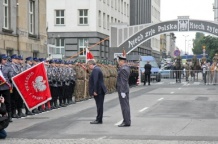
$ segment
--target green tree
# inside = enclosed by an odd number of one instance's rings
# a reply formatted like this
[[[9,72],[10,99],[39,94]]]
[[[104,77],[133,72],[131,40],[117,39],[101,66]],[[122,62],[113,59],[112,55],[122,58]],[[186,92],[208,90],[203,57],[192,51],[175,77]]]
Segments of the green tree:
[[[203,40],[204,36],[204,34],[202,33],[197,32],[195,36],[195,39],[193,39],[193,49],[192,50],[194,54],[202,54],[203,53],[202,49],[202,45],[201,40]]]
[[[206,47],[206,54],[208,54],[208,58],[211,60],[212,60],[215,54],[218,53],[218,38],[211,36],[206,36],[199,42],[203,45],[201,46],[205,45]]]

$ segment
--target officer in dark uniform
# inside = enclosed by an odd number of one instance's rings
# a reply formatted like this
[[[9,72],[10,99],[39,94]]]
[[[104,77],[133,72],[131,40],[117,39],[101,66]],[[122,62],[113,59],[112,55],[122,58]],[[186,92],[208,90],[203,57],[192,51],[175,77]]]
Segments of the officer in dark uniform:
[[[32,57],[28,57],[24,60],[27,60],[25,61],[26,65],[24,66],[24,70],[26,70],[32,67],[32,63],[33,59]],[[34,115],[34,113],[33,113],[27,109],[27,108],[25,105],[26,115]]]
[[[146,63],[144,67],[145,71],[144,73],[145,75],[144,85],[146,85],[147,80],[148,81],[148,85],[150,85],[150,81],[151,67],[153,66],[151,66],[149,61],[147,61],[147,65]]]
[[[23,106],[24,104],[23,100],[19,94],[18,105],[19,105],[18,112],[18,116],[21,117],[26,117],[26,116],[22,111]],[[22,72],[24,71],[23,59],[22,55],[18,55],[18,63],[19,71]]]
[[[3,96],[5,100],[6,108],[8,114],[8,118],[11,123],[12,121],[12,116],[11,107],[11,103],[10,90],[12,87],[11,88],[11,83],[10,81],[13,75],[13,71],[9,64],[7,64],[7,58],[8,58],[6,54],[1,54],[0,57],[0,69],[3,75],[6,80],[6,83],[1,83],[0,86],[0,95],[2,95]]]
[[[72,62],[69,61],[69,70],[68,68],[69,72],[68,70],[69,74],[69,81],[70,83],[69,88],[68,103],[69,104],[75,104],[75,96],[73,100],[73,95],[75,86],[76,78],[76,72],[73,67]]]
[[[16,88],[14,87],[13,86],[13,91],[11,95],[11,99],[12,111],[12,118],[19,118],[22,116],[17,115],[16,110],[21,109],[23,105],[20,102],[19,104],[20,100],[20,96]],[[13,76],[15,76],[21,72],[19,68],[18,58],[19,57],[15,54],[11,56],[11,61],[12,61],[10,65],[11,65],[13,72]]]
[[[55,60],[51,59],[50,61],[49,59],[49,65],[47,69],[47,72],[48,80],[50,88],[52,100],[50,101],[51,109],[56,109],[57,107],[56,108],[57,104],[57,98],[56,96],[57,94],[55,85],[56,81],[56,74],[54,68],[55,70]]]
[[[35,57],[34,59],[33,57],[32,66],[38,65],[37,64],[39,63],[39,59]],[[37,114],[42,112],[37,109],[37,108],[33,110],[32,109],[32,113]]]

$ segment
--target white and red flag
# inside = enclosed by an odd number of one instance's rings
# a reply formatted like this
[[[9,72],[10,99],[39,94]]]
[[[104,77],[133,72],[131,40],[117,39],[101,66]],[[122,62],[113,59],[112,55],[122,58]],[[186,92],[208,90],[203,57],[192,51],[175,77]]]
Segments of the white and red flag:
[[[7,82],[3,75],[2,71],[0,69],[0,85],[4,84],[8,85],[8,86],[10,90],[10,92],[12,92],[12,88],[11,84]]]
[[[90,52],[88,48],[86,48],[86,63],[90,60],[94,59],[94,57],[91,52]]]
[[[40,63],[21,73],[13,77],[12,80],[14,85],[24,101],[26,105],[29,110],[32,110],[45,103],[51,100],[51,95],[46,72],[45,67],[43,62]]]

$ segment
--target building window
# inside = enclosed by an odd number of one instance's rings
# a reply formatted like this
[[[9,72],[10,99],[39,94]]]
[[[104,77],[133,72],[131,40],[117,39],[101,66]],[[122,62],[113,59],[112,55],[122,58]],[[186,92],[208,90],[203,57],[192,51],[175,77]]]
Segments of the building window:
[[[55,47],[56,45],[54,53],[57,54],[63,54],[64,56],[65,52],[65,46],[64,39],[62,38],[56,38],[55,41]]]
[[[12,56],[13,54],[13,49],[7,49],[6,52],[7,56]]]
[[[79,51],[80,53],[81,51],[80,56],[85,56],[86,54],[86,49],[88,46],[88,39],[86,38],[83,38],[79,39]]]
[[[107,4],[109,5],[110,4],[110,0],[107,0]]]
[[[106,16],[104,12],[103,15],[103,28],[106,28]]]
[[[3,13],[4,11],[3,19],[4,23],[3,28],[9,29],[9,0],[3,0]]]
[[[35,12],[34,14],[35,10],[35,5],[34,1],[30,0],[29,3],[29,32],[30,34],[34,34],[34,25],[35,21],[34,23],[35,16]]]
[[[110,20],[109,15],[107,15],[107,28],[109,31]]]
[[[101,11],[99,11],[98,21],[99,23],[99,27],[101,27]]]
[[[118,0],[118,11],[120,11],[120,0]]]
[[[114,0],[111,0],[111,6],[113,9],[114,5]]]
[[[37,58],[38,56],[39,51],[38,53],[38,51],[34,51],[33,54],[33,58]]]
[[[55,20],[56,18],[55,23],[57,25],[64,25],[65,23],[65,11],[63,10],[56,10],[55,14],[56,12],[56,17]]]
[[[123,13],[123,0],[121,0],[121,13]]]
[[[115,23],[117,23],[117,19],[115,17]]]
[[[124,2],[124,15],[126,15],[126,2]]]
[[[104,4],[106,1],[107,0],[103,0]]]
[[[111,17],[111,23],[113,23],[113,17]]]
[[[115,10],[117,10],[117,0],[115,0]]]
[[[81,9],[83,10],[79,10],[79,24],[82,25],[87,25],[88,23],[88,10],[86,9]]]
[[[127,4],[127,16],[129,16],[129,4]]]

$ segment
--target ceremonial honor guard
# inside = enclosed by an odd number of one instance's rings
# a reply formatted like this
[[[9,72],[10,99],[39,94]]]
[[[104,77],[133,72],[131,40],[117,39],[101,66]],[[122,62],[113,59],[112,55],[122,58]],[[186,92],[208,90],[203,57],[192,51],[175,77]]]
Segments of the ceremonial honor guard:
[[[73,67],[72,62],[69,62],[69,72],[70,76],[69,74],[70,84],[69,89],[70,89],[69,93],[68,102],[70,104],[75,104],[76,102],[75,101],[75,97],[73,97],[73,95],[76,83],[76,72]]]
[[[17,115],[16,111],[17,109],[19,113],[20,111],[21,110],[23,105],[20,102],[21,97],[20,96],[16,88],[14,87],[13,86],[13,91],[11,95],[11,99],[12,111],[12,118],[19,118],[22,116]],[[15,54],[11,56],[11,65],[13,72],[13,76],[15,76],[20,73],[18,58],[19,57]]]
[[[39,59],[35,57],[34,59],[33,57],[32,66],[38,65],[37,64],[39,63]],[[33,110],[32,109],[32,113],[37,114],[41,112],[41,110],[40,112],[37,108]]]
[[[26,70],[32,67],[32,63],[33,59],[32,57],[28,57],[24,60],[27,60],[25,61],[26,65],[24,66],[24,70]],[[27,109],[27,108],[25,105],[26,115],[34,115],[34,113],[33,113]]]
[[[12,89],[12,85],[11,85],[10,81],[13,75],[13,72],[11,67],[8,63],[7,65],[7,60],[8,58],[6,54],[1,54],[0,57],[0,68],[2,75],[6,81],[7,82],[2,82],[1,80],[0,85],[0,95],[4,97],[6,106],[6,110],[8,114],[8,118],[11,123],[12,121],[12,116],[11,107],[11,103],[10,90]]]
[[[119,67],[117,81],[117,89],[120,103],[123,117],[123,122],[119,125],[117,126],[122,127],[127,127],[131,125],[130,111],[129,98],[129,84],[128,82],[130,74],[130,70],[129,65],[128,67],[126,63],[126,59],[125,55],[123,56],[119,56],[118,59],[119,57],[118,64],[119,62]]]

